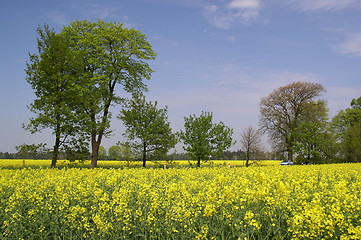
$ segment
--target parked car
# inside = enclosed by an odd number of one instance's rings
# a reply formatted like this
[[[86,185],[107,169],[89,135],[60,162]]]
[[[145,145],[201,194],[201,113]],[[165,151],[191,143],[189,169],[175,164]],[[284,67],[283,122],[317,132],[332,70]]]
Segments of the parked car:
[[[293,162],[291,161],[283,161],[279,164],[282,165],[293,165]]]

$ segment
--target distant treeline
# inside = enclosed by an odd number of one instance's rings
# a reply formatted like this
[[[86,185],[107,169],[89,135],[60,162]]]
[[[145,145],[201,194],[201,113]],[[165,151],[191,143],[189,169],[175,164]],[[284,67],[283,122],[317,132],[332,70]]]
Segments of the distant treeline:
[[[0,152],[0,159],[51,159],[52,155],[52,153],[41,153],[33,155],[34,154],[29,154],[22,156],[21,157],[18,153]],[[66,156],[64,154],[62,157],[62,160],[65,160],[66,158]]]
[[[29,153],[29,154],[20,157],[18,153],[0,152],[0,159],[51,159],[53,153],[39,153],[34,155]],[[217,156],[212,156],[209,160],[246,160],[246,152],[239,150],[235,151],[224,151],[221,155]],[[275,159],[284,159],[284,156],[282,154],[267,152],[258,152],[251,158],[254,160],[261,160],[268,159],[266,160]],[[168,154],[159,160],[192,160],[186,153],[172,153]],[[110,161],[115,160],[108,157],[109,156],[103,157],[98,158],[101,160],[106,160]],[[62,160],[67,160],[66,154],[62,153],[59,159]],[[90,155],[89,158],[90,161]]]

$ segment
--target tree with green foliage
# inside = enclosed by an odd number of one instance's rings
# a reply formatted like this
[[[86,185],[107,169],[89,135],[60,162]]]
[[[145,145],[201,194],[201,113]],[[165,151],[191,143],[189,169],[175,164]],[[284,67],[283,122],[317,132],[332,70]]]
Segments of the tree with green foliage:
[[[76,86],[77,90],[77,98],[79,100],[79,112],[81,116],[86,116],[85,120],[84,128],[90,136],[92,153],[91,168],[96,168],[100,145],[103,137],[108,135],[111,131],[109,131],[111,114],[110,107],[121,102],[122,98],[116,94],[116,86],[121,86],[121,90],[129,93],[145,91],[147,85],[143,82],[144,78],[149,80],[152,72],[153,72],[146,60],[154,60],[156,55],[151,46],[146,40],[146,36],[137,30],[127,28],[121,23],[109,23],[99,20],[98,22],[80,21],[73,22],[68,26],[64,27],[61,33],[69,42],[71,52],[73,56],[81,57],[79,63],[82,67]]]
[[[122,150],[120,146],[116,145],[112,146],[108,149],[108,158],[111,160],[118,160],[118,161],[122,159]]]
[[[126,161],[128,166],[129,167],[132,161],[134,161],[136,157],[132,150],[132,147],[131,147],[129,142],[125,142],[121,143],[119,142],[117,143],[121,148],[122,160]]]
[[[184,149],[193,160],[197,161],[197,166],[200,167],[202,161],[207,162],[212,155],[218,155],[229,148],[232,144],[232,139],[233,129],[227,127],[222,121],[216,124],[212,122],[213,114],[208,112],[203,112],[198,118],[195,114],[184,118],[185,122],[184,124],[185,130],[179,132],[180,139],[184,142]]]
[[[356,109],[361,110],[361,97],[360,97],[356,99],[352,99],[351,104],[350,104],[352,108],[352,109]]]
[[[23,144],[15,147],[15,148],[18,152],[17,151],[17,156],[21,158],[26,158],[37,159],[37,156],[40,154],[47,154],[45,153],[49,150],[45,148],[46,144],[41,143],[39,144]]]
[[[147,102],[143,94],[133,94],[133,98],[126,102],[124,107],[118,116],[118,118],[122,120],[126,128],[124,135],[128,140],[131,147],[142,156],[143,167],[146,167],[146,160],[156,159],[167,154],[168,151],[176,145],[177,141],[176,135],[172,133],[172,130],[168,121],[167,112],[167,107],[160,109],[157,108],[157,100],[153,104],[151,101]]]
[[[340,153],[343,158],[348,162],[361,162],[361,98],[351,100],[351,107],[344,110],[339,111],[337,115],[332,119],[332,125],[336,133],[337,138],[340,148]]]
[[[26,80],[35,91],[36,99],[30,104],[29,108],[36,116],[30,119],[30,123],[24,127],[33,133],[38,132],[45,128],[49,128],[55,136],[55,143],[53,149],[53,153],[51,167],[55,167],[61,148],[65,151],[75,153],[83,153],[83,157],[87,153],[86,142],[86,134],[82,132],[80,127],[82,118],[79,114],[75,114],[74,108],[78,101],[74,98],[75,84],[77,77],[79,60],[73,55],[69,49],[69,42],[64,36],[57,34],[46,25],[42,29],[40,26],[37,30],[39,35],[38,40],[38,54],[29,54],[30,59],[27,63],[26,74]]]
[[[334,150],[335,148],[335,139],[332,133],[328,128],[328,123],[324,124],[326,125],[316,122],[301,122],[297,128],[293,132],[294,145],[293,146],[294,152],[298,154],[296,159],[296,163],[324,163],[332,160],[336,154]]]
[[[321,84],[308,82],[295,82],[279,88],[275,90],[268,96],[261,99],[260,106],[260,124],[263,132],[267,132],[274,147],[276,149],[281,152],[286,152],[289,161],[293,161],[293,154],[294,156],[293,147],[294,141],[292,133],[307,116],[308,108],[320,94],[325,91],[324,87]]]
[[[320,100],[314,102],[309,102],[305,108],[305,113],[300,117],[300,122],[296,128],[291,132],[293,141],[293,151],[298,154],[296,159],[298,163],[320,163],[328,161],[331,161],[335,154],[335,140],[333,132],[330,129],[328,121],[328,110],[326,106],[326,101]]]
[[[106,160],[107,158],[107,153],[105,147],[101,146],[99,148],[99,153],[98,158],[102,160]]]

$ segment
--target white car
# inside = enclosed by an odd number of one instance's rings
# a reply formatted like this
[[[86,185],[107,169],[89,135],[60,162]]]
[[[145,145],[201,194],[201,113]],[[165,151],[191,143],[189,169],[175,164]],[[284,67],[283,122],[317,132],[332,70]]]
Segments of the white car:
[[[293,162],[291,161],[283,161],[279,164],[282,165],[293,165]]]

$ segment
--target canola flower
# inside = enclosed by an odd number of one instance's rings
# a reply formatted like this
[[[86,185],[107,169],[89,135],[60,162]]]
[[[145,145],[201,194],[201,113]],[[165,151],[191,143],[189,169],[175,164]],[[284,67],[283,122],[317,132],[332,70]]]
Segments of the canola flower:
[[[0,217],[1,239],[164,239],[361,239],[361,164],[334,164],[318,166],[295,166],[291,167],[273,166],[254,168],[234,168],[222,167],[194,169],[189,168],[175,169],[97,169],[93,170],[72,168],[68,169],[0,169]]]

